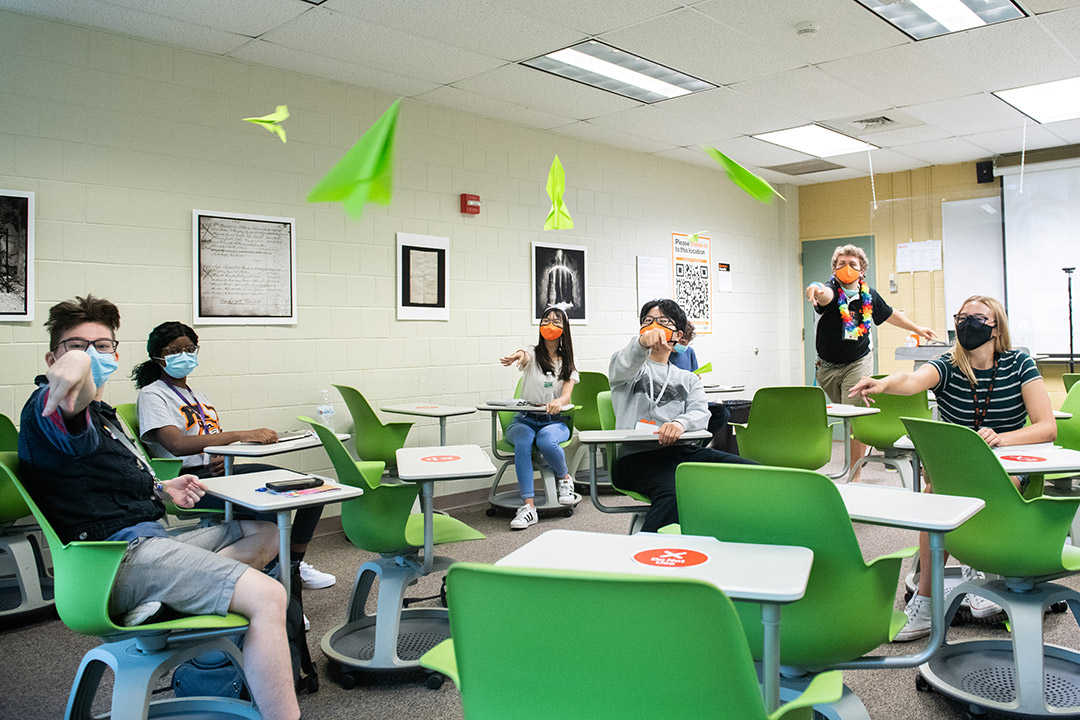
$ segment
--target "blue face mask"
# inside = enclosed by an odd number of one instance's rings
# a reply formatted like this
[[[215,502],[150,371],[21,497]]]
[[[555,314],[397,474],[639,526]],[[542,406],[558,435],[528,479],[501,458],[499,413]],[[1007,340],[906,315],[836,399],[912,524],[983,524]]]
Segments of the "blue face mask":
[[[175,379],[182,379],[191,373],[198,365],[198,356],[194,353],[183,352],[170,355],[165,357],[165,372],[171,377]]]
[[[686,352],[689,346],[678,343],[676,343],[673,349],[676,354],[682,354]]]
[[[86,353],[91,357],[91,371],[96,388],[101,388],[111,375],[118,368],[118,363],[113,354],[104,354],[100,353],[92,346],[87,348]]]

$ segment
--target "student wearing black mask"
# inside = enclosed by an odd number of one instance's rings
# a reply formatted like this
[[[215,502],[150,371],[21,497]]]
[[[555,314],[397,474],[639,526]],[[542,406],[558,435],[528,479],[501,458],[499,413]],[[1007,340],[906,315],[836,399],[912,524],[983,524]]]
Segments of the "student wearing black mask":
[[[897,373],[878,380],[865,376],[851,390],[851,397],[861,396],[866,402],[873,402],[869,396],[881,393],[908,395],[927,390],[934,390],[941,420],[972,428],[992,447],[1048,442],[1056,438],[1057,430],[1048,393],[1037,367],[1028,354],[1012,348],[1005,309],[997,299],[976,295],[965,300],[955,318],[957,345],[953,350],[909,373]],[[929,572],[921,572],[918,591],[907,605],[908,622],[895,639],[899,641],[913,640],[930,634],[929,599]],[[969,595],[967,601],[974,617],[987,617],[1001,609],[987,600]],[[921,534],[921,567],[929,568],[928,536]],[[976,572],[965,567],[965,577]]]

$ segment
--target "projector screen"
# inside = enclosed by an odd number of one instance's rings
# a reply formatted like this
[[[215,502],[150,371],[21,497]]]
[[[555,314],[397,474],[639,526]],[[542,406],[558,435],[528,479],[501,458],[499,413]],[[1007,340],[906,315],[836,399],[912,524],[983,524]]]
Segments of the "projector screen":
[[[1005,268],[1008,311],[1013,345],[1026,347],[1036,354],[1067,355],[1069,350],[1067,275],[1061,269],[1067,267],[1080,267],[1080,166],[1033,171],[1030,167],[1025,170],[1022,194],[1019,174],[1008,174],[1003,176]],[[1074,274],[1074,320],[1080,313],[1080,275]],[[1073,339],[1080,351],[1080,332]]]

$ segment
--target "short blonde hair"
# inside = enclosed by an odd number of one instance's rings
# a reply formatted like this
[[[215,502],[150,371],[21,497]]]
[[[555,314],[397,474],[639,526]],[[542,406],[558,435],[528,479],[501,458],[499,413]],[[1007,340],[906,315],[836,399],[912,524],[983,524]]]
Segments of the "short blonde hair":
[[[971,302],[979,302],[987,306],[994,315],[994,320],[998,333],[994,340],[994,350],[996,354],[1007,352],[1012,349],[1007,316],[1003,305],[997,300],[988,296],[973,295],[963,301],[958,312],[962,312],[964,307]],[[974,387],[977,383],[970,361],[970,352],[957,342],[952,352],[952,365],[960,370],[969,380]]]
[[[845,255],[854,257],[859,260],[861,273],[865,275],[868,271],[869,262],[867,256],[861,247],[851,244],[836,247],[832,256],[830,269],[835,269],[838,258]]]

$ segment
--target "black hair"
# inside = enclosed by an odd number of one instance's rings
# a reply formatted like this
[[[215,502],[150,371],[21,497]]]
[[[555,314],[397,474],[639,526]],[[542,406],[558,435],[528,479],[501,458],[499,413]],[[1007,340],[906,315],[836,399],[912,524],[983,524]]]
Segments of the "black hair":
[[[648,312],[654,307],[658,307],[661,313],[675,323],[677,331],[686,331],[687,319],[683,309],[673,300],[664,298],[651,300],[645,303],[642,307],[639,314],[639,322],[643,322]]]
[[[542,314],[541,320],[553,312],[558,313],[563,325],[563,332],[560,337],[556,352],[561,364],[559,375],[559,379],[564,382],[569,381],[576,370],[574,359],[569,319],[564,310],[554,306],[546,309]],[[546,351],[545,340],[541,334],[534,353],[539,368],[545,374],[554,372],[554,366]]]
[[[60,339],[68,330],[87,322],[100,323],[111,330],[114,340],[116,331],[120,326],[120,316],[117,306],[108,300],[89,295],[58,303],[50,308],[48,318],[44,324],[50,335],[50,351],[56,352]]]
[[[160,379],[162,371],[162,366],[155,358],[161,357],[161,353],[166,346],[177,338],[184,337],[190,338],[194,344],[198,346],[198,337],[195,331],[189,326],[183,323],[175,321],[168,321],[157,326],[150,333],[146,346],[149,359],[135,366],[131,374],[131,378],[138,389],[145,387]]]

